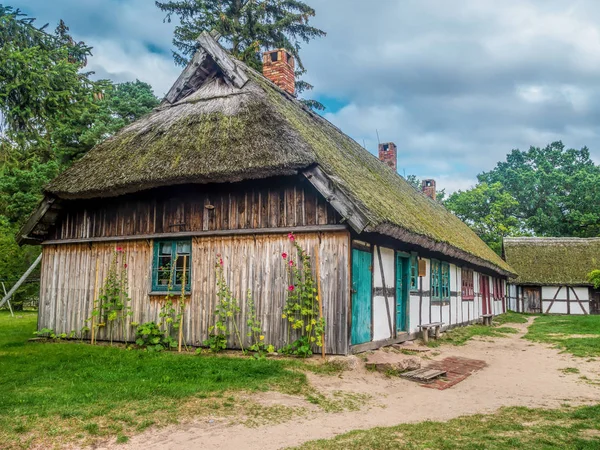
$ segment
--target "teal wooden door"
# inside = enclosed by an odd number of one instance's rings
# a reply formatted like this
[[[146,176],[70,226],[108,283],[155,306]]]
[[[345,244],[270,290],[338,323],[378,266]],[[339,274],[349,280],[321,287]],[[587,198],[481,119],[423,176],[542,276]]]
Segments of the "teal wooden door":
[[[353,249],[352,254],[352,321],[351,342],[353,346],[371,341],[372,305],[372,274],[371,270],[372,260],[371,253],[355,249]]]
[[[396,273],[396,328],[397,332],[405,332],[407,328],[406,327],[407,299],[408,301],[408,270],[409,260],[397,254]]]

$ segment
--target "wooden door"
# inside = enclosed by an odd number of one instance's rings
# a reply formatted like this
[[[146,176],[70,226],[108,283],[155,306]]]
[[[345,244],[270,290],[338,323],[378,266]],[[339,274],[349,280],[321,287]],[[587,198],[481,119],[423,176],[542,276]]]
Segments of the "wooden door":
[[[529,313],[541,313],[542,311],[541,292],[541,288],[537,287],[523,287],[524,307],[524,312]]]
[[[356,249],[353,249],[352,254],[352,315],[351,344],[354,345],[365,343],[371,341],[372,329],[372,253]]]
[[[490,292],[489,277],[482,275],[480,277],[480,289],[482,304],[482,315],[491,314]]]
[[[408,270],[409,262],[408,258],[402,257],[401,255],[397,255],[396,270],[396,331],[399,333],[407,331],[407,322],[406,317],[407,313],[408,291]]]
[[[600,291],[597,291],[591,290],[590,305],[590,314],[593,315],[600,315]]]

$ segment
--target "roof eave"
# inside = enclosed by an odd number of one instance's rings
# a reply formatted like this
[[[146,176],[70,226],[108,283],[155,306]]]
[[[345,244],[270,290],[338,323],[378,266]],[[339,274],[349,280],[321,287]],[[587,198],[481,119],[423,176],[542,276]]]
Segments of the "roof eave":
[[[517,274],[515,272],[504,269],[489,261],[471,254],[449,244],[444,242],[439,242],[425,236],[414,233],[390,223],[384,223],[372,227],[368,227],[366,231],[373,232],[388,236],[426,249],[431,251],[440,253],[492,271],[508,278],[516,278]]]

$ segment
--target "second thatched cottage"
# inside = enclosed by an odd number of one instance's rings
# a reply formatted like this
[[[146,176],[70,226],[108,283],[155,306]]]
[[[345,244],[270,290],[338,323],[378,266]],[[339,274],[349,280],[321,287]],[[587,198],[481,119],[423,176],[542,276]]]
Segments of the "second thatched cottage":
[[[199,49],[157,110],[102,143],[47,186],[43,203],[22,231],[21,242],[43,244],[39,326],[67,333],[82,326],[93,308],[96,261],[100,261],[100,280],[104,277],[115,247],[124,249],[134,321],[156,320],[164,294],[165,274],[160,268],[181,253],[189,257],[184,340],[198,346],[208,335],[215,307],[214,259],[218,253],[223,259],[229,285],[240,299],[250,289],[268,342],[280,347],[288,342],[288,323],[281,317],[289,281],[282,252],[292,252],[287,233],[292,233],[318,264],[327,353],[345,354],[413,338],[422,324],[442,321],[445,327],[479,320],[480,315],[505,311],[505,283],[513,270],[465,225],[436,201],[411,187],[395,170],[396,147],[382,144],[380,151],[386,165],[324,119],[302,105],[294,96],[294,60],[284,49],[264,54],[264,76],[234,59],[206,32],[199,39]],[[130,338],[131,330],[116,333],[115,339]],[[181,266],[172,282],[180,290]],[[242,304],[241,316],[247,314],[247,304]]]

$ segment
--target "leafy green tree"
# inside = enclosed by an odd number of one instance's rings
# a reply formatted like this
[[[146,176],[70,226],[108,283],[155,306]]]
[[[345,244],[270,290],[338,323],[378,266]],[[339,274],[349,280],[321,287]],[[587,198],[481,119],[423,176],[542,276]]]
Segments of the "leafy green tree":
[[[444,203],[446,207],[466,223],[495,251],[500,255],[502,250],[502,239],[507,236],[523,235],[520,220],[515,217],[519,204],[510,194],[504,190],[501,183],[488,184],[484,182],[469,190],[456,192],[450,195]]]
[[[546,236],[563,236],[590,237],[600,235],[600,167],[591,160],[589,150],[585,147],[579,150],[573,149],[566,149],[562,142],[555,142],[543,148],[532,147],[527,151],[513,150],[507,157],[506,162],[501,162],[491,171],[480,174],[478,178],[481,183],[501,183],[504,189],[518,202],[519,206],[515,212],[516,217],[522,222],[522,228],[531,230],[535,235]]]
[[[171,21],[173,16],[178,16],[180,23],[176,28],[173,42],[177,50],[173,54],[177,64],[185,66],[197,48],[196,40],[201,32],[216,30],[226,40],[231,54],[257,70],[262,70],[261,49],[285,48],[294,55],[298,63],[297,77],[305,73],[305,68],[300,57],[301,43],[306,43],[315,38],[325,36],[325,32],[309,24],[310,19],[315,16],[315,10],[301,0],[169,0],[155,2],[157,7],[166,14],[166,20]],[[298,93],[312,89],[311,85],[300,80],[297,84]],[[324,109],[323,105],[314,100],[305,100],[308,106],[318,109]]]
[[[68,28],[61,22],[55,33],[51,35],[33,26],[33,20],[24,16],[17,10],[0,5],[0,98],[0,117],[2,121],[3,135],[0,139],[8,140],[17,146],[24,152],[34,152],[46,160],[52,158],[52,133],[65,118],[78,116],[86,109],[92,97],[93,83],[89,81],[89,74],[78,73],[85,63],[91,49],[82,43],[75,43],[68,33]]]
[[[159,105],[159,100],[154,94],[150,85],[139,80],[113,85],[109,80],[102,80],[96,83],[96,92],[94,96],[94,100],[80,116],[71,118],[66,118],[55,131],[56,143],[56,154],[62,164],[68,164],[82,156],[94,146],[117,132],[122,128],[130,123],[147,114]]]
[[[11,225],[7,219],[0,216],[0,282],[5,284],[6,290],[10,289],[36,259],[40,251],[39,247],[35,247],[29,246],[21,247],[16,244],[14,237],[19,228],[14,225]],[[22,310],[24,301],[29,298],[35,297],[39,291],[39,284],[35,281],[39,276],[39,272],[33,272],[26,282],[18,289],[10,301],[14,310]],[[0,286],[0,297],[3,297],[4,292]]]
[[[472,189],[453,193],[445,202],[445,206],[466,222],[495,250],[501,252],[501,237],[514,235],[560,236],[591,237],[600,235],[600,167],[591,161],[589,149],[566,149],[562,142],[555,142],[543,148],[533,147],[526,151],[514,150],[507,156],[506,161],[498,163],[494,169],[478,175],[478,184]]]

